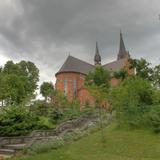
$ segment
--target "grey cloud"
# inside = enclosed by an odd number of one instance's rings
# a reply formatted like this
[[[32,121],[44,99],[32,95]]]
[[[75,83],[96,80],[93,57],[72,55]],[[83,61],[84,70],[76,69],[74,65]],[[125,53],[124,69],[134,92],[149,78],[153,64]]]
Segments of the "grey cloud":
[[[35,62],[41,70],[42,80],[52,78],[53,76],[65,59],[69,51],[73,55],[88,61],[92,62],[94,54],[95,44],[96,39],[99,43],[100,49],[104,62],[114,59],[118,51],[119,39],[119,32],[121,28],[124,34],[124,40],[126,44],[126,48],[130,51],[133,57],[139,57],[143,56],[146,57],[154,62],[159,63],[154,59],[158,56],[160,48],[160,36],[158,36],[160,32],[160,23],[158,20],[158,15],[160,11],[160,4],[159,0],[153,0],[152,3],[147,0],[140,0],[138,1],[132,0],[59,0],[14,0],[14,7],[11,5],[1,5],[6,8],[1,11],[6,18],[0,16],[0,28],[0,47],[7,51],[4,53],[14,59],[28,59]],[[2,0],[0,4],[4,3]]]

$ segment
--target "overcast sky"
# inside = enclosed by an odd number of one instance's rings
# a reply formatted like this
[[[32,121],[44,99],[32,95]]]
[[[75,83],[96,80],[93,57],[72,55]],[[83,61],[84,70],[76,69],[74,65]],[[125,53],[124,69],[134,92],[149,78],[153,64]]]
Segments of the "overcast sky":
[[[69,53],[74,56],[88,62],[93,63],[93,59],[95,52],[95,44],[97,40],[99,44],[100,53],[102,57],[102,62],[106,63],[110,61],[115,60],[118,52],[119,42],[119,35],[120,29],[122,30],[125,44],[130,53],[133,58],[138,58],[143,57],[155,64],[160,63],[160,21],[158,16],[160,13],[160,0],[80,0],[0,0],[0,65],[3,65],[6,61],[11,59],[17,62],[21,60],[29,60],[35,63],[40,70],[40,77],[41,81],[55,81],[54,76],[65,60]]]

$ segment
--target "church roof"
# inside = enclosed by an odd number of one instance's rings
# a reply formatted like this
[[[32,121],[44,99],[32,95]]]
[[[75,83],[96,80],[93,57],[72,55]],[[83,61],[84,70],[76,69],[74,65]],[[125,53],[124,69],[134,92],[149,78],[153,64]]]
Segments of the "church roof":
[[[56,75],[60,73],[69,72],[75,72],[84,74],[88,74],[90,70],[91,71],[94,70],[95,66],[95,65],[90,64],[86,62],[72,56],[68,56],[68,57],[60,69],[56,74]],[[121,60],[114,61],[106,64],[102,66],[105,69],[111,72],[117,71],[122,68],[123,68],[125,63],[124,64],[124,59],[119,59]]]
[[[122,68],[123,68],[125,64],[124,59],[122,59],[108,63],[104,65],[103,64],[103,68],[107,70],[112,72],[113,71],[117,71]]]
[[[84,74],[88,74],[89,72],[89,71],[93,70],[95,66],[79,59],[69,55],[68,57],[60,69],[56,74],[62,73],[65,72],[76,72]]]
[[[98,47],[98,43],[96,41],[96,51],[94,59],[95,63],[95,65],[93,65],[79,59],[69,55],[68,57],[60,69],[56,74],[56,75],[60,73],[69,72],[75,72],[84,74],[88,74],[90,70],[91,71],[94,70],[94,69],[97,64],[101,65],[101,57],[99,53]],[[117,71],[124,67],[125,65],[125,58],[129,58],[129,52],[127,52],[125,47],[121,31],[120,34],[120,43],[118,57],[116,61],[111,62],[101,66],[103,67],[103,68],[111,72]]]

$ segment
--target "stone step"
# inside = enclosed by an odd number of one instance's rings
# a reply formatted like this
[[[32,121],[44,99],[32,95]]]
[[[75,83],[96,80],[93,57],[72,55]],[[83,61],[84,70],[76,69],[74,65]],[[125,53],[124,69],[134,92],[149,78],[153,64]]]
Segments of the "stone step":
[[[10,155],[0,154],[0,160],[4,160],[12,157],[12,155]]]
[[[4,145],[3,148],[6,149],[19,150],[23,149],[26,145],[27,144],[12,144],[8,145]]]
[[[12,155],[16,152],[15,151],[14,149],[7,149],[3,148],[5,149],[0,149],[0,154],[5,155]]]

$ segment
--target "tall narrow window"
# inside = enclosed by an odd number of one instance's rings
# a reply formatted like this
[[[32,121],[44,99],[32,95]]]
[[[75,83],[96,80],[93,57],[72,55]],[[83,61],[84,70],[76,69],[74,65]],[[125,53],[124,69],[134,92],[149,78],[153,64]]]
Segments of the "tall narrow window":
[[[77,94],[77,80],[75,78],[73,81],[73,94],[75,98]]]
[[[67,78],[65,78],[64,81],[64,94],[67,95],[68,89],[67,82]]]

